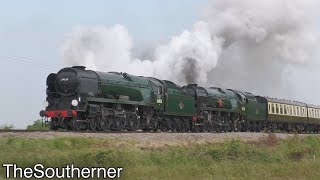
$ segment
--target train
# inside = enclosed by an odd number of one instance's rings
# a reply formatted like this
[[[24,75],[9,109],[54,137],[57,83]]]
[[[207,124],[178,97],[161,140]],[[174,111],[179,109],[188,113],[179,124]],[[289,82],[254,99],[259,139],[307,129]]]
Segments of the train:
[[[218,87],[203,87],[196,84],[189,84],[180,86],[171,81],[158,79],[153,77],[135,76],[127,73],[117,72],[103,72],[88,70],[83,66],[65,67],[56,73],[51,73],[46,79],[46,99],[43,104],[45,109],[40,111],[40,116],[49,122],[51,130],[65,129],[79,131],[135,131],[140,130],[144,131],[183,132],[243,132],[247,131],[254,132],[279,130],[285,132],[299,132],[318,133],[320,128],[320,106],[294,101],[267,97],[232,89],[225,89]]]

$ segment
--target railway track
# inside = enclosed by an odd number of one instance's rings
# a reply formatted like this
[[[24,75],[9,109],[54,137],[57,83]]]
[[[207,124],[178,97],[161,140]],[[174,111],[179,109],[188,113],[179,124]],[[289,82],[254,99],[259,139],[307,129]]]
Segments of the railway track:
[[[132,146],[131,142],[135,142],[139,143],[133,146],[141,147],[139,146],[155,147],[171,145],[183,145],[195,143],[197,144],[206,143],[219,143],[227,141],[233,139],[244,141],[265,141],[271,137],[271,139],[285,139],[294,137],[319,136],[319,134],[304,134],[284,133],[266,133],[262,132],[258,133],[248,132],[239,132],[217,133],[211,133],[207,132],[203,133],[187,132],[188,133],[170,132],[163,132],[127,131],[105,131],[107,132],[99,131],[79,131],[81,132],[73,131],[66,131],[60,130],[56,131],[46,130],[0,130],[0,138],[4,137],[14,137],[26,139],[52,139],[68,137],[75,138],[90,138],[109,139],[104,143],[109,146],[110,142],[115,147],[117,143],[121,148],[123,143],[128,144]]]
[[[19,129],[1,130],[0,128],[0,133],[15,133],[32,132],[36,132],[45,133],[49,132],[62,133],[164,133],[164,132],[158,131],[83,131],[65,130],[23,130]],[[173,133],[175,132],[166,132],[167,133]],[[176,132],[175,133],[179,133],[180,132]]]
[[[114,133],[172,133],[179,134],[183,133],[188,134],[188,133],[195,134],[221,134],[221,132],[190,132],[192,131],[186,132],[175,132],[169,131],[165,132],[159,131],[144,131],[140,130],[134,131],[125,131],[127,130],[121,131],[84,131],[66,130],[31,130],[15,129],[3,130],[5,129],[0,129],[0,133],[15,133],[34,132],[45,133],[49,132],[60,133],[99,133],[103,134]],[[303,133],[292,132],[286,133],[288,132],[284,132],[278,131],[280,132],[275,132],[273,133],[280,134],[318,134],[316,133],[309,133],[301,132]],[[259,134],[259,132],[222,132],[222,134],[225,133],[246,133]],[[267,132],[261,131],[262,134],[266,133],[270,133],[272,132]]]

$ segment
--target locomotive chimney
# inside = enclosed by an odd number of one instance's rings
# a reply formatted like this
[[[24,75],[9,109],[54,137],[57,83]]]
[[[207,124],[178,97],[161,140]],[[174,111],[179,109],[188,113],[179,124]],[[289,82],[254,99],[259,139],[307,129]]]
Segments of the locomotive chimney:
[[[73,66],[72,68],[80,69],[81,70],[85,70],[86,67],[84,66]]]

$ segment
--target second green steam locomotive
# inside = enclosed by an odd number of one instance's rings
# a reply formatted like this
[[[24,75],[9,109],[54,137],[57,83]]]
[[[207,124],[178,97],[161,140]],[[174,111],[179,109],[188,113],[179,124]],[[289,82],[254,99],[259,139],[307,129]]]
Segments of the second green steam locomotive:
[[[202,87],[195,84],[189,84],[181,87],[170,81],[158,79],[151,77],[134,76],[126,73],[112,72],[100,72],[87,70],[82,66],[62,68],[58,73],[49,75],[47,79],[47,97],[44,103],[45,110],[40,111],[40,116],[51,119],[50,126],[53,131],[59,128],[79,131],[88,129],[93,131],[120,130],[134,131],[140,129],[147,131],[162,131],[185,132],[191,131],[196,132],[203,132],[254,131],[259,132],[266,127],[270,130],[279,129],[285,131],[312,131],[317,132],[320,128],[320,107],[303,103],[259,96],[246,92],[215,87]]]

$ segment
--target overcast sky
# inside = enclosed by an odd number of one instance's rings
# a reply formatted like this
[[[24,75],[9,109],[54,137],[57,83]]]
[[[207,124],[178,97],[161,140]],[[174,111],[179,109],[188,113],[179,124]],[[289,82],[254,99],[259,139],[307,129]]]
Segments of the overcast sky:
[[[205,4],[206,0],[140,0],[136,1],[128,0],[89,1],[71,0],[66,1],[58,0],[45,1],[35,0],[22,1],[14,0],[0,0],[0,80],[1,84],[0,89],[0,125],[11,124],[18,128],[24,128],[35,120],[39,118],[39,111],[43,108],[42,104],[45,98],[46,78],[49,73],[56,72],[63,67],[59,52],[67,34],[71,32],[73,27],[80,26],[111,26],[117,24],[121,24],[127,27],[134,40],[135,44],[141,45],[156,42],[168,40],[172,35],[179,34],[183,29],[190,28],[199,16],[201,7]]]

